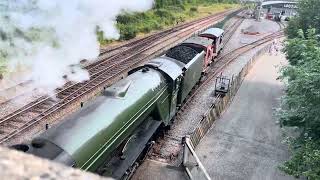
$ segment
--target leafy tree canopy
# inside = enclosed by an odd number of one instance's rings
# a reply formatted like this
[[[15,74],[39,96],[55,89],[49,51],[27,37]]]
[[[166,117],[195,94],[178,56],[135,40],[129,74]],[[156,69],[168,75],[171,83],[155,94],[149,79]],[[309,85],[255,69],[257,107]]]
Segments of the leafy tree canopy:
[[[320,32],[320,1],[318,0],[299,0],[298,5],[299,9],[298,10],[298,15],[290,21],[288,27],[286,31],[289,38],[293,38],[299,35],[297,30],[301,29],[305,32],[307,32],[307,30],[311,28],[315,28],[316,29],[316,33],[319,34]]]
[[[312,180],[320,179],[320,92],[320,47],[318,34],[320,33],[320,0],[300,0],[299,5],[298,16],[292,19],[289,23],[286,33],[288,37],[284,51],[290,64],[282,69],[282,74],[281,78],[287,83],[287,93],[283,98],[279,114],[280,122],[283,127],[295,127],[296,131],[295,135],[288,136],[290,148],[293,153],[293,157],[279,168],[289,174],[298,177],[302,176]]]

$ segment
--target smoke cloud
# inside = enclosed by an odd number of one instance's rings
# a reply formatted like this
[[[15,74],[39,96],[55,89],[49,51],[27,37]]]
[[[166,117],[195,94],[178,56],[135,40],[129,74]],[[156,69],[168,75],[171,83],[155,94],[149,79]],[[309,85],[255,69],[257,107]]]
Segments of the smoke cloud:
[[[91,60],[97,57],[99,53],[99,44],[97,40],[96,33],[97,27],[104,32],[105,38],[119,38],[119,33],[115,25],[116,16],[123,11],[135,12],[139,12],[147,10],[151,8],[153,4],[153,0],[0,0],[0,61],[7,61],[8,66],[11,70],[16,68],[18,63],[29,67],[33,71],[28,78],[32,80],[38,88],[45,89],[51,91],[58,87],[60,87],[67,81],[81,82],[90,78],[88,72],[80,68],[72,65],[77,64],[83,59]],[[67,74],[68,80],[62,77]]]

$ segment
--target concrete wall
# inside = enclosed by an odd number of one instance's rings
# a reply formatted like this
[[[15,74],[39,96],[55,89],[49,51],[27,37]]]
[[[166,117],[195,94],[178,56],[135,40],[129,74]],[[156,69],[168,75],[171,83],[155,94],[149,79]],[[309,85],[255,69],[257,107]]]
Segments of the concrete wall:
[[[75,180],[102,180],[102,179],[106,180],[111,179],[107,178],[98,176],[91,173],[85,172],[72,168],[68,167],[55,163],[30,155],[20,152],[12,150],[2,147],[0,147],[0,179],[6,180],[7,179],[13,180],[28,179],[36,179],[34,180],[43,179],[52,179]]]

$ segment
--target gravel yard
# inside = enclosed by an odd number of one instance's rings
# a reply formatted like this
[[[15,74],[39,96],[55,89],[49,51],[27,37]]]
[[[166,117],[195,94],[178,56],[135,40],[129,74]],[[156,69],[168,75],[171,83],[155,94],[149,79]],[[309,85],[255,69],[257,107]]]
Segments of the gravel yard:
[[[31,73],[26,70],[21,70],[23,71],[20,71],[15,74],[10,74],[6,76],[5,76],[3,80],[0,80],[0,118],[1,118],[11,113],[25,105],[42,96],[44,94],[37,90],[36,90],[32,83],[28,82],[27,79],[28,73]]]
[[[233,51],[235,49],[252,42],[262,38],[270,33],[280,30],[280,27],[276,22],[268,20],[262,19],[260,22],[253,19],[245,19],[229,41],[229,42],[223,52],[222,55],[229,52]],[[247,30],[250,31],[258,31],[262,32],[258,35],[251,35],[243,34],[242,32]]]
[[[0,106],[0,118],[4,117],[33,101],[39,98],[45,94],[40,94],[42,93],[38,91],[33,89],[32,87],[24,87],[26,88],[20,87],[22,88],[17,88],[15,91],[17,95],[13,95],[10,99],[4,98],[2,99],[4,103],[5,100],[11,100],[7,102],[6,102]]]

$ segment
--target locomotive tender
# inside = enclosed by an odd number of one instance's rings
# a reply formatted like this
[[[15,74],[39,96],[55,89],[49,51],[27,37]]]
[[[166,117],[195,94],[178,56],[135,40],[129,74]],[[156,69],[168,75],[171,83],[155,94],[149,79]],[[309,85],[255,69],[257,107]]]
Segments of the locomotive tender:
[[[203,73],[221,50],[223,30],[215,28],[212,28],[195,37],[192,37],[179,45],[172,48],[164,55],[154,59],[142,66],[134,69],[129,72],[127,77],[105,89],[102,95],[87,103],[78,111],[65,119],[60,123],[34,138],[32,141],[25,144],[18,144],[12,147],[40,157],[49,159],[74,167],[89,171],[96,172],[103,167],[117,166],[112,170],[107,174],[119,179],[122,176],[114,172],[122,168],[129,168],[120,163],[127,158],[134,162],[139,155],[131,156],[132,150],[137,151],[139,147],[145,147],[150,138],[154,132],[160,125],[168,126],[175,115],[179,106],[184,102],[188,95],[201,78]],[[112,160],[110,159],[116,157],[120,162],[110,165],[106,165],[106,161]],[[130,145],[135,140],[140,144]],[[119,157],[127,153],[129,157]],[[114,153],[120,149],[120,155]],[[153,132],[144,134],[147,130]]]

